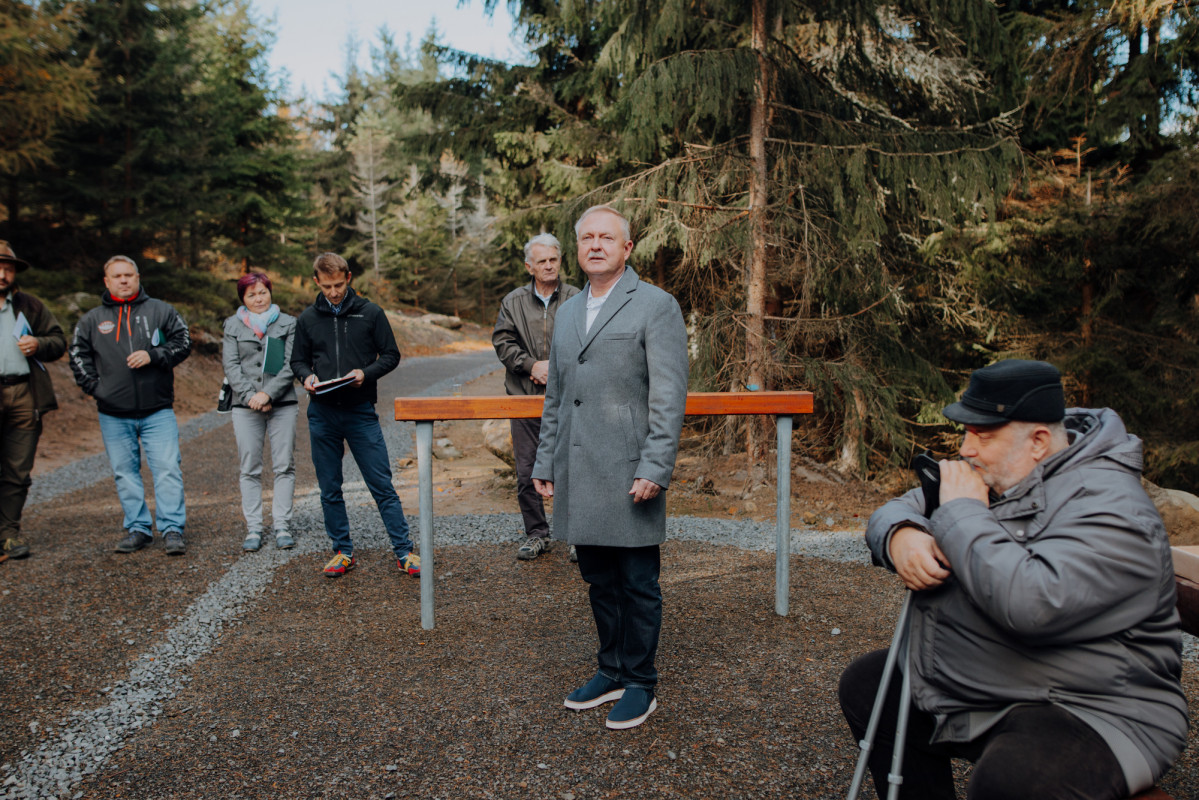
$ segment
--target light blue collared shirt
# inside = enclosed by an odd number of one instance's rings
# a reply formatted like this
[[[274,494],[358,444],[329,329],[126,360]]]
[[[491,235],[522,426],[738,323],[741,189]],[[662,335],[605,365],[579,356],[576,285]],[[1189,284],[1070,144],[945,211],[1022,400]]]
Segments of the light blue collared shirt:
[[[5,302],[0,311],[0,376],[26,375],[30,373],[28,361],[18,348],[16,339],[13,335],[16,323],[16,315],[11,301],[12,291],[4,296]]]

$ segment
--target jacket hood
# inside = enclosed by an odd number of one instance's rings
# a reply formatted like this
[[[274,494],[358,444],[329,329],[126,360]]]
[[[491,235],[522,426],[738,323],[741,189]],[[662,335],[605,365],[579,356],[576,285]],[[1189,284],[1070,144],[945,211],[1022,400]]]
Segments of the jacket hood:
[[[110,292],[106,289],[102,294],[101,298],[104,305],[113,306],[118,306],[128,304],[139,304],[151,298],[143,287],[139,287],[138,294],[129,300],[124,302],[118,301],[112,297]]]
[[[1011,494],[1018,495],[1056,473],[1087,466],[1105,466],[1094,462],[1107,461],[1109,468],[1126,470],[1139,476],[1143,468],[1142,442],[1138,437],[1127,432],[1123,422],[1115,411],[1109,408],[1095,409],[1069,408],[1063,422],[1072,440],[1070,446],[1047,459],[1021,481]]]
[[[359,310],[369,301],[359,296],[352,286],[347,288],[347,293],[345,298],[342,303],[342,307],[341,314],[353,311]],[[314,302],[314,307],[318,312],[330,315],[333,315],[333,307],[322,293],[319,294]]]

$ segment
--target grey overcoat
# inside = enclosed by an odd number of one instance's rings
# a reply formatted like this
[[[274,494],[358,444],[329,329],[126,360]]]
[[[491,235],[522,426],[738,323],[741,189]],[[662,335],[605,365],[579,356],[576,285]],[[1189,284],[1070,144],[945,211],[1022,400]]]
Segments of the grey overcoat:
[[[549,356],[549,369],[539,446],[532,477],[554,482],[554,536],[571,544],[637,547],[659,544],[665,540],[665,491],[650,501],[634,504],[629,492],[635,478],[645,478],[667,489],[673,471],[685,408],[689,372],[686,329],[678,303],[669,293],[644,282],[628,267],[601,308],[589,332],[585,330],[587,287],[560,306]]]

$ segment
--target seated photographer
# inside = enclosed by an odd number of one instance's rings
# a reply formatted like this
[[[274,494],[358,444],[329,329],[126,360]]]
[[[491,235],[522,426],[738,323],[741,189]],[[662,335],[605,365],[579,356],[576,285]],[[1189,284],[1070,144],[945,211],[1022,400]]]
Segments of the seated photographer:
[[[1181,646],[1171,554],[1161,518],[1140,484],[1142,446],[1111,409],[1065,409],[1060,373],[1046,362],[1006,360],[974,372],[962,400],[945,408],[944,416],[966,427],[958,461],[940,461],[939,507],[927,516],[921,488],[888,502],[872,515],[865,535],[875,561],[895,571],[913,594],[908,629],[912,707],[904,748],[900,798],[955,798],[951,758],[974,761],[967,796],[973,800],[997,798],[1125,798],[1152,785],[1182,752],[1187,736],[1186,702],[1180,684]],[[857,658],[843,673],[839,689],[842,710],[858,741],[863,740],[888,651],[882,649]],[[894,671],[869,764],[880,799],[887,793],[903,663]]]

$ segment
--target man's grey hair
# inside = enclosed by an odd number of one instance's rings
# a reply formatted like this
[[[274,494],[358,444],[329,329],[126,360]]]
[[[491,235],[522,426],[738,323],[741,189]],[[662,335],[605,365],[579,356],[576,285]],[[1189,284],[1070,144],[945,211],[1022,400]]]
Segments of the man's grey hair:
[[[560,242],[553,234],[547,233],[541,233],[534,236],[527,241],[524,246],[524,259],[525,263],[531,263],[531,250],[533,246],[540,245],[554,248],[561,258],[562,249]]]
[[[589,215],[599,212],[607,212],[618,217],[621,223],[621,230],[625,241],[631,240],[631,232],[629,220],[620,212],[608,205],[601,204],[589,208],[582,213],[575,224],[574,229],[577,238],[583,222]]]
[[[107,270],[110,265],[119,262],[125,262],[131,265],[137,274],[139,270],[135,261],[130,257],[123,255],[114,255],[106,261],[103,267],[103,274],[107,277]]]
[[[1053,451],[1056,452],[1069,446],[1070,441],[1068,432],[1063,421],[1051,422],[1039,422],[1015,420],[1005,424],[1018,428],[1024,436],[1031,437],[1034,430],[1039,427],[1046,427],[1050,430]]]

